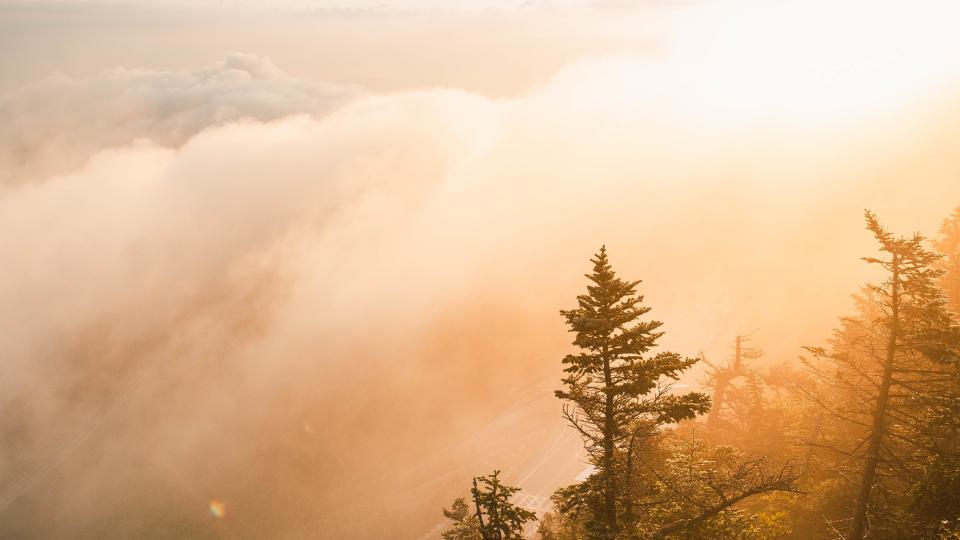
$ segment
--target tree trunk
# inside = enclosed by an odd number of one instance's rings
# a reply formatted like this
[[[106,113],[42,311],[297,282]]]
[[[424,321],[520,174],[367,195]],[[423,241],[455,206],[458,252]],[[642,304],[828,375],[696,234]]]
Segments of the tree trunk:
[[[608,538],[615,538],[617,531],[616,498],[616,484],[614,470],[614,442],[615,430],[613,384],[610,363],[606,346],[604,346],[602,351],[606,400],[605,405],[603,453],[604,495],[604,514],[607,529],[606,534]]]
[[[502,540],[502,533],[500,529],[500,521],[497,509],[497,491],[498,483],[496,475],[494,473],[494,481],[492,487],[492,491],[491,498],[493,503],[491,506],[490,511],[492,515],[490,516],[491,524],[494,525],[493,530],[493,536],[492,540]]]
[[[633,456],[635,449],[637,434],[636,428],[631,432],[630,441],[627,449],[625,474],[624,483],[626,494],[626,504],[624,518],[624,522],[628,527],[632,527],[634,520],[633,508],[636,498],[633,492],[633,479],[632,475],[633,469]]]
[[[725,369],[717,372],[717,377],[711,402],[711,406],[706,423],[707,428],[712,431],[716,428],[720,409],[724,403],[726,386],[730,383]]]
[[[479,491],[477,485],[476,478],[473,478],[473,485],[474,489],[473,496],[474,500],[476,509],[476,515],[478,519],[481,536],[483,537],[483,540],[488,540],[487,535],[484,528],[483,517],[482,515],[479,497]]]
[[[707,429],[714,430],[717,426],[718,417],[725,400],[725,392],[732,379],[740,374],[741,362],[742,336],[737,335],[735,342],[735,353],[733,366],[722,369],[716,370],[716,382],[715,382],[711,408],[706,421]]]
[[[862,540],[866,529],[866,516],[877,468],[880,458],[880,452],[885,430],[886,414],[888,407],[899,329],[899,262],[897,254],[893,254],[892,265],[891,305],[890,326],[882,379],[879,391],[861,479],[849,540]]]

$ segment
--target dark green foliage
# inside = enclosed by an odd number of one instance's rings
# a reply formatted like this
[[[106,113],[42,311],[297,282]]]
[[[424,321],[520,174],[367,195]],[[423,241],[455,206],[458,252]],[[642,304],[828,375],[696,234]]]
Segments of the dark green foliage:
[[[523,538],[523,530],[526,523],[537,518],[534,513],[515,505],[511,501],[514,494],[518,492],[520,488],[503,485],[499,479],[499,469],[490,475],[474,478],[473,485],[471,492],[476,508],[479,527],[483,540],[519,540]]]
[[[661,352],[648,356],[663,333],[659,329],[663,323],[653,320],[639,321],[651,309],[642,304],[643,296],[637,294],[638,281],[625,281],[617,277],[608,260],[605,246],[593,257],[593,272],[585,276],[591,281],[586,294],[577,297],[578,308],[560,311],[575,336],[573,344],[581,350],[562,359],[567,376],[563,379],[566,389],[555,392],[565,402],[564,415],[572,426],[580,432],[597,470],[603,506],[594,510],[600,538],[614,538],[618,532],[617,483],[616,458],[621,446],[633,432],[630,427],[639,422],[646,422],[654,427],[690,418],[709,410],[709,399],[702,393],[672,394],[670,380],[675,380],[698,360],[670,352]]]

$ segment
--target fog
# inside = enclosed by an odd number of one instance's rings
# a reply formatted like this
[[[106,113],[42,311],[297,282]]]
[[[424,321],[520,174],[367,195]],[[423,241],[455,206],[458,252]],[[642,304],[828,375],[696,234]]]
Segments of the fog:
[[[874,209],[897,230],[930,232],[960,200],[959,159],[952,148],[960,121],[954,64],[927,56],[863,65],[822,84],[846,87],[860,82],[883,100],[849,99],[823,104],[816,91],[776,94],[810,75],[796,65],[744,77],[742,49],[718,50],[714,38],[625,39],[615,47],[586,36],[568,55],[517,53],[539,73],[527,79],[477,60],[484,84],[465,84],[414,59],[415,72],[378,86],[354,75],[388,60],[351,51],[354,68],[315,78],[256,48],[263,40],[239,26],[226,30],[245,46],[188,59],[191,44],[207,40],[195,20],[181,28],[187,43],[158,65],[100,65],[110,54],[78,41],[72,68],[45,78],[22,66],[34,58],[3,59],[6,82],[31,77],[0,99],[0,353],[6,373],[1,379],[0,537],[314,538],[419,538],[440,520],[438,506],[467,491],[469,477],[497,468],[519,481],[554,440],[562,420],[552,397],[570,341],[557,310],[573,306],[593,252],[605,243],[620,274],[638,280],[655,317],[665,322],[665,345],[688,355],[724,356],[733,335],[753,331],[769,362],[793,361],[804,344],[820,342],[851,305],[847,296],[872,275],[858,259],[872,249],[860,222],[863,207]],[[547,23],[487,13],[456,16],[463,40],[484,43],[489,27],[543,29]],[[357,14],[339,30],[379,51],[372,28],[397,29],[395,19]],[[915,85],[871,77],[893,67],[920,63],[938,74]],[[172,42],[164,23],[135,39],[121,20],[103,30],[118,40]],[[563,449],[569,472],[544,471],[544,490],[572,480],[578,469],[575,443]],[[421,34],[388,62],[433,53],[435,33],[413,26]],[[5,5],[6,26],[23,17],[64,24],[59,15]],[[226,501],[227,518],[213,521],[206,512],[211,498]],[[696,16],[670,27],[678,32],[700,27],[704,13],[686,5]],[[586,20],[600,29],[615,26],[602,9]],[[773,97],[762,103],[750,98],[751,87]]]
[[[62,73],[51,75],[7,96],[0,104],[0,116],[4,121],[0,133],[0,183],[12,183],[73,171],[102,149],[130,144],[141,138],[163,146],[176,148],[204,129],[242,119],[271,120],[298,113],[321,115],[363,93],[357,88],[293,79],[285,74],[266,58],[234,52],[212,66],[185,72],[117,68],[93,78],[74,79]]]

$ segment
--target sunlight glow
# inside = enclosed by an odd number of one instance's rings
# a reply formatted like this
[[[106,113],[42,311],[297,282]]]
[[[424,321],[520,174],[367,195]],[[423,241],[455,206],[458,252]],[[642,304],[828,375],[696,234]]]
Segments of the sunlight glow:
[[[953,27],[960,14],[960,4],[953,2],[898,3],[888,2],[828,2],[816,0],[809,2],[729,2],[711,5],[682,22],[667,62],[680,80],[682,97],[689,98],[697,114],[716,122],[735,123],[763,119],[804,124],[819,124],[863,118],[932,93],[956,78],[960,48],[960,36]]]

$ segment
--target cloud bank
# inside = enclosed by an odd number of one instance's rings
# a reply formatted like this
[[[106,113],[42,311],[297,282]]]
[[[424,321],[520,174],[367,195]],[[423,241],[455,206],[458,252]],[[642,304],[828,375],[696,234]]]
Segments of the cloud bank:
[[[587,257],[605,242],[620,273],[644,280],[643,291],[667,330],[666,345],[685,353],[723,354],[731,336],[757,328],[772,360],[790,359],[800,344],[821,338],[846,307],[846,295],[869,276],[857,260],[871,246],[860,225],[860,210],[869,205],[899,229],[931,228],[960,199],[959,160],[947,152],[960,112],[948,101],[902,105],[863,123],[862,118],[796,127],[753,114],[746,123],[716,123],[698,114],[719,106],[684,89],[703,75],[630,56],[594,58],[570,65],[543,86],[513,98],[496,100],[455,89],[371,95],[290,79],[262,60],[234,55],[212,70],[171,74],[119,71],[103,80],[48,82],[7,99],[3,114],[21,125],[36,114],[38,126],[3,132],[5,182],[0,207],[0,349],[7,375],[0,380],[0,422],[7,441],[0,464],[0,535],[96,538],[334,537],[415,538],[434,525],[438,506],[463,491],[468,476],[500,466],[518,477],[543,440],[530,428],[560,422],[551,408],[516,409],[516,400],[532,385],[556,380],[568,340],[558,314],[582,290]],[[211,519],[205,505],[214,497],[227,503],[227,519]],[[908,175],[911,197],[895,196]]]
[[[361,89],[336,84],[309,82],[287,76],[268,59],[243,53],[230,53],[217,65],[193,71],[163,71],[114,69],[98,77],[77,79],[62,75],[53,75],[0,99],[0,184],[23,182],[74,170],[101,149],[125,145],[139,139],[146,139],[165,147],[177,147],[204,129],[244,119],[267,121],[298,113],[323,115],[362,95]]]

